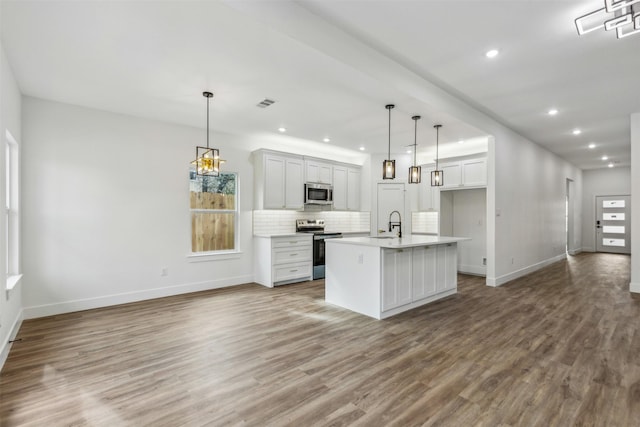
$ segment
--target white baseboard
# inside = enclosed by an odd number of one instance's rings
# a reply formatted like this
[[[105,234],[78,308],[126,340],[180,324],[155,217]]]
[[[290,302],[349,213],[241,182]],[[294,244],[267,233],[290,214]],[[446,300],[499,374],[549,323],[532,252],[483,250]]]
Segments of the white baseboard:
[[[583,247],[582,250],[584,252],[595,252],[595,248],[591,247]]]
[[[14,340],[17,335],[23,321],[23,310],[20,310],[19,314],[14,321],[11,327],[10,332],[6,341],[2,343],[2,346],[0,350],[0,371],[2,368],[7,358],[12,344],[8,341]]]
[[[85,299],[68,301],[58,303],[27,307],[23,309],[25,319],[29,319],[49,316],[78,311],[134,302],[182,294],[226,287],[240,284],[253,282],[253,275],[247,275],[217,280],[191,283],[147,290],[103,296]]]
[[[500,286],[508,282],[531,273],[541,269],[553,263],[566,259],[566,254],[564,253],[554,257],[529,266],[506,274],[498,277],[494,278],[487,277],[486,285],[495,287]]]
[[[458,265],[457,270],[459,273],[475,275],[482,276],[486,276],[486,266],[468,265]]]
[[[582,248],[576,248],[578,249],[569,250],[568,253],[573,256],[576,255],[584,251],[583,250]]]
[[[640,282],[630,282],[629,288],[630,292],[635,293],[640,293]]]

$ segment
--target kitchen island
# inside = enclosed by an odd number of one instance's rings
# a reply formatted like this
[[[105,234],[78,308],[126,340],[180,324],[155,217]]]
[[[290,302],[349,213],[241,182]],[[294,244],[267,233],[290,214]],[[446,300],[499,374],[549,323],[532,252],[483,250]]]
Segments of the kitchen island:
[[[335,239],[326,242],[326,255],[325,301],[329,303],[378,319],[383,319],[456,293],[457,289],[457,242],[471,239],[458,237],[412,235],[407,237],[397,238],[358,237]]]

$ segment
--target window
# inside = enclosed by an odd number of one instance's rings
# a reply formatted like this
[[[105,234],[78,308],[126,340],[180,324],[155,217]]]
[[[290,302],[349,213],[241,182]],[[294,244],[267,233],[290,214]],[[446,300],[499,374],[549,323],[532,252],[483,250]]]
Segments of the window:
[[[19,202],[19,147],[13,136],[6,130],[5,141],[5,208],[6,240],[6,255],[7,277],[6,289],[11,289],[16,285],[21,277],[20,270],[20,245]]]
[[[190,200],[191,222],[191,252],[195,254],[229,252],[237,252],[237,240],[238,232],[237,173],[220,173],[219,177],[198,176],[193,168],[190,172]]]

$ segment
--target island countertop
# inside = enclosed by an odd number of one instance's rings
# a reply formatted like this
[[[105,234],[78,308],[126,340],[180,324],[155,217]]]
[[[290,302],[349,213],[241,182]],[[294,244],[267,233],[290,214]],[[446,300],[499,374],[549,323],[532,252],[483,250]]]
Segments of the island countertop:
[[[438,245],[454,243],[462,241],[471,240],[470,238],[461,237],[439,236],[415,235],[409,235],[401,238],[375,237],[346,237],[339,239],[328,239],[324,243],[337,244],[344,244],[366,246],[395,249],[416,247],[432,245]]]

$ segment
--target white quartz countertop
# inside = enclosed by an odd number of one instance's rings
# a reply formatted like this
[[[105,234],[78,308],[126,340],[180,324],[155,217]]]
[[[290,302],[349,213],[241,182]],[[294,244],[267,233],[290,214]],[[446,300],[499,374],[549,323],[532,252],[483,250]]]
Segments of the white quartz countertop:
[[[298,236],[302,233],[290,232],[292,233],[257,233],[253,235],[256,237],[270,238],[275,237],[293,237]]]
[[[329,239],[324,242],[327,244],[342,244],[368,246],[384,248],[405,248],[453,243],[470,240],[470,238],[462,237],[437,236],[417,235],[410,235],[399,238],[354,237],[347,237],[339,239]]]

